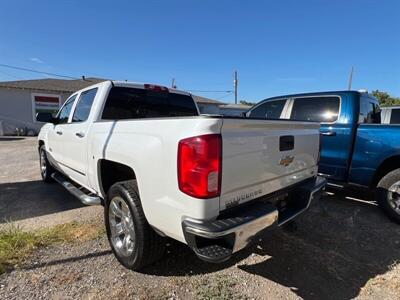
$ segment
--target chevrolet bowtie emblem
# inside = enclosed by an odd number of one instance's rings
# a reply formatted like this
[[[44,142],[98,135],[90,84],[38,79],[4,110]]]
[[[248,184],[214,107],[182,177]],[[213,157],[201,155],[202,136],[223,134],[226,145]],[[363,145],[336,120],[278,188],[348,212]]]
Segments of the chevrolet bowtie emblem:
[[[290,165],[294,160],[294,156],[287,156],[283,158],[282,158],[279,163],[279,165],[285,166],[286,167]]]

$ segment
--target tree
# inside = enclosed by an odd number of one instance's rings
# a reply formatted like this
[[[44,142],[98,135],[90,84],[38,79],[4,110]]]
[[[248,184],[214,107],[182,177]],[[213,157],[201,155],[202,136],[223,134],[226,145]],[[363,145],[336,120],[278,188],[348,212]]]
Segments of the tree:
[[[241,100],[240,103],[240,104],[244,105],[253,106],[257,103],[250,102],[243,100]]]
[[[381,106],[385,106],[400,105],[400,98],[398,97],[394,97],[390,96],[387,92],[376,90],[375,90],[371,92],[372,95],[377,98]]]

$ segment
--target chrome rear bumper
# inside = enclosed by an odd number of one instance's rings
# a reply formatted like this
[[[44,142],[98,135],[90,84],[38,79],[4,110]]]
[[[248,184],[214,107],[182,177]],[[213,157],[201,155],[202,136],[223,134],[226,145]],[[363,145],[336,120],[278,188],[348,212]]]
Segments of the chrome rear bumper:
[[[251,242],[252,238],[265,229],[283,225],[307,210],[313,200],[319,199],[327,181],[321,177],[316,177],[300,184],[285,192],[289,195],[291,205],[283,209],[279,208],[266,197],[261,198],[239,207],[227,214],[221,216],[213,221],[204,222],[197,220],[189,219],[185,219],[182,224],[185,237],[187,243],[201,259],[212,262],[221,262],[229,259],[232,254],[244,248]]]

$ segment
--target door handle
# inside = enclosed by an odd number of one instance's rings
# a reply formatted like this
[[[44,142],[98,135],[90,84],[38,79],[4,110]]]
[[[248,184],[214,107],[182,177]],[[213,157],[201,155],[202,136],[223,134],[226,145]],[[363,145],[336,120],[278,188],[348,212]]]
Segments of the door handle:
[[[82,138],[86,135],[85,134],[81,132],[79,132],[75,134],[77,137]]]
[[[336,136],[336,132],[332,131],[323,131],[319,133],[322,135],[325,136]]]
[[[56,134],[61,135],[64,133],[61,131],[56,131]]]

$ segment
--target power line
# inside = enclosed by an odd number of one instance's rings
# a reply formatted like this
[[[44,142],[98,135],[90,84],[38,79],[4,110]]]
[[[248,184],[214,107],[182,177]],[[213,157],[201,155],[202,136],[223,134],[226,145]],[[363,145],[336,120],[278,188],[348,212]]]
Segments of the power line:
[[[59,77],[71,79],[80,79],[80,78],[68,76],[67,75],[63,75],[52,73],[41,71],[31,69],[20,67],[8,65],[6,64],[1,64],[0,62],[0,66],[3,67],[10,68],[12,69],[25,71],[42,74]]]

